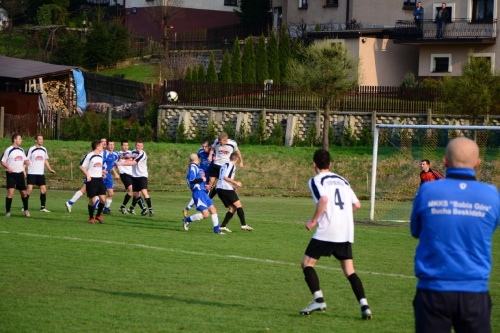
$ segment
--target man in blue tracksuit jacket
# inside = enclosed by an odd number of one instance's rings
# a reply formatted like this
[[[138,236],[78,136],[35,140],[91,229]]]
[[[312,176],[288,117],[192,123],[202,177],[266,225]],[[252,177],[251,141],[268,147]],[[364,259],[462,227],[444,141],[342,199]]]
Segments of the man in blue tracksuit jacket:
[[[495,186],[482,183],[475,179],[475,169],[480,163],[478,146],[475,142],[464,137],[460,137],[451,141],[446,148],[446,155],[443,160],[447,168],[446,179],[424,183],[420,188],[415,199],[411,216],[411,235],[419,239],[415,257],[415,274],[418,279],[417,290],[414,301],[415,325],[416,332],[450,332],[452,327],[458,332],[490,332],[491,302],[488,285],[489,276],[491,269],[491,241],[493,233],[499,223],[500,205],[500,194]]]

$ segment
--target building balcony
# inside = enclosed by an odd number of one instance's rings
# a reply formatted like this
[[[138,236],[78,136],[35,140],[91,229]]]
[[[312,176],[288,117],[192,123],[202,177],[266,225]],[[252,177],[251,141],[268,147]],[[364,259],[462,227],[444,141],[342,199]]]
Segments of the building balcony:
[[[479,21],[472,21],[469,19],[456,19],[445,24],[444,31],[442,39],[436,39],[437,25],[434,20],[423,20],[421,32],[414,21],[401,20],[397,21],[392,36],[395,43],[406,44],[417,44],[443,42],[462,43],[495,43],[497,35],[497,19],[489,22]]]
[[[109,6],[110,2],[110,0],[82,0],[82,4],[87,5],[104,6]]]

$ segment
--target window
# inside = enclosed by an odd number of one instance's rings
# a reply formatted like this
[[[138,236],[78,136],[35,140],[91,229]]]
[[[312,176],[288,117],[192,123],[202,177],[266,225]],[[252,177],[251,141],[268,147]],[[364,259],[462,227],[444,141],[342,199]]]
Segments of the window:
[[[416,7],[417,1],[418,0],[404,0],[403,3],[403,7]]]
[[[493,22],[494,14],[494,0],[472,0],[472,21],[475,22],[489,22],[489,23]]]
[[[324,7],[337,7],[338,5],[338,0],[324,0]]]
[[[493,73],[495,70],[494,63],[495,65],[495,53],[474,53],[473,56],[477,58],[484,58],[488,62],[491,64],[491,69]]]
[[[452,71],[451,60],[451,54],[434,54],[432,55],[431,56],[431,65],[430,72],[435,73],[449,73]]]
[[[299,0],[299,9],[307,9],[308,7],[308,0]]]
[[[238,6],[237,0],[224,0],[224,5],[227,6]]]

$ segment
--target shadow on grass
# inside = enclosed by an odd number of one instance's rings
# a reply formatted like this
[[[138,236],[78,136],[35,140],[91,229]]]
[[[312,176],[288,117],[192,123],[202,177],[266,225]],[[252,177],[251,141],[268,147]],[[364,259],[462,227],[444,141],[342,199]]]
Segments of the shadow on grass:
[[[190,299],[186,299],[167,295],[157,295],[142,293],[111,291],[97,289],[93,288],[77,287],[69,287],[69,289],[74,290],[80,290],[106,294],[117,296],[136,298],[150,299],[162,301],[169,301],[182,302],[188,304],[194,304],[211,306],[220,307],[244,307],[241,304],[204,301]]]

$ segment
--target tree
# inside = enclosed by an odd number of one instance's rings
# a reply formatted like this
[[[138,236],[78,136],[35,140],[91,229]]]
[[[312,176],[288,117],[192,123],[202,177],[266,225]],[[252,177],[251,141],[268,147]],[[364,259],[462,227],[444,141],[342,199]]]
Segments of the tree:
[[[494,108],[499,106],[500,98],[500,77],[491,71],[491,62],[484,58],[478,58],[470,54],[468,63],[463,66],[461,76],[455,77],[445,76],[441,86],[442,96],[445,108],[449,113],[469,115],[475,126],[477,123],[477,118],[479,115],[486,114]]]
[[[227,83],[231,83],[231,68],[228,49],[226,49],[222,62],[219,75],[219,81],[222,82]]]
[[[146,2],[149,6],[147,16],[151,18],[152,23],[155,24],[161,28],[162,46],[163,46],[164,60],[168,63],[169,44],[168,35],[171,28],[171,23],[173,19],[179,16],[180,10],[183,6],[184,2],[183,0],[151,0]]]
[[[192,81],[192,76],[191,67],[189,64],[186,71],[186,74],[184,79],[187,83],[188,82]]]
[[[268,65],[266,47],[265,38],[263,34],[259,39],[258,44],[256,50],[256,75],[257,83],[263,83],[264,81],[265,80],[269,78],[268,69]]]
[[[93,28],[87,33],[87,41],[84,54],[85,62],[85,67],[89,69],[95,69],[98,71],[100,66],[101,67],[107,66],[111,64],[111,47],[112,39],[110,35],[104,22],[98,21],[93,24]]]
[[[198,82],[206,82],[206,78],[205,71],[204,67],[202,63],[200,63],[198,69]]]
[[[236,37],[233,47],[232,53],[231,66],[231,74],[232,82],[235,83],[242,83],[242,71],[241,58],[241,54],[238,37]]]
[[[285,25],[283,23],[281,30],[280,38],[279,43],[279,64],[280,68],[281,80],[283,82],[286,72],[287,63],[291,57],[291,48],[290,39]]]
[[[253,44],[253,38],[250,36],[245,39],[245,44],[243,52],[242,63],[242,79],[243,83],[256,83],[255,56]]]
[[[240,17],[240,23],[244,26],[255,26],[259,27],[266,26],[269,22],[270,17],[271,13],[271,2],[268,0],[238,0],[239,4],[240,10],[235,10],[235,13]]]
[[[129,42],[130,34],[129,27],[124,25],[121,19],[115,19],[111,22],[109,30],[112,42],[112,46],[110,51],[111,60],[114,66],[120,61],[126,60],[128,56],[129,46]]]
[[[218,82],[218,78],[216,70],[214,56],[212,51],[210,55],[209,65],[207,71],[207,77],[206,81],[209,82]]]
[[[348,54],[348,49],[343,45],[339,43],[331,44],[325,41],[324,42],[312,45],[306,48],[302,47],[302,60],[291,59],[286,68],[285,82],[293,88],[305,90],[318,98],[322,102],[324,124],[323,129],[323,148],[328,150],[329,147],[328,134],[330,126],[330,107],[335,101],[339,101],[346,92],[358,86],[358,70],[359,64],[358,60]]]
[[[267,54],[268,60],[268,70],[269,78],[273,80],[273,83],[278,84],[280,83],[280,66],[278,48],[278,43],[276,35],[272,29],[269,39],[268,50]]]

